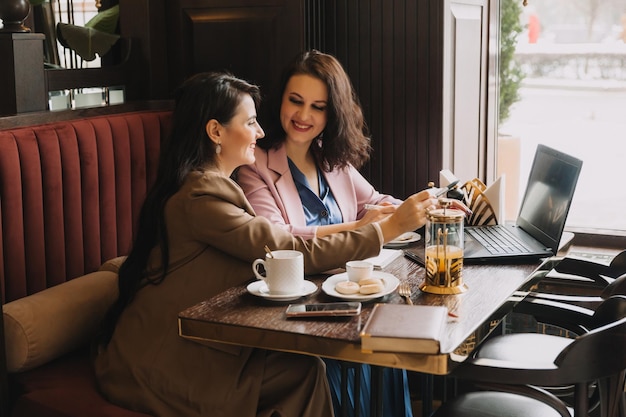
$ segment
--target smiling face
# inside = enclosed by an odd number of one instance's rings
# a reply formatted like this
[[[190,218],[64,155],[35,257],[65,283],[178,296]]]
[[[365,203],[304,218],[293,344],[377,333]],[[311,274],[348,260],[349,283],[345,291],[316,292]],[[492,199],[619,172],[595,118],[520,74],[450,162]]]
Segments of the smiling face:
[[[221,144],[221,151],[218,155],[219,167],[228,176],[239,166],[253,163],[255,160],[254,152],[257,139],[264,137],[264,132],[257,120],[257,115],[254,101],[250,96],[246,94],[242,98],[235,115],[227,124],[215,124],[217,131],[213,132],[209,132],[209,136],[217,143]],[[216,121],[212,119],[207,126],[207,130],[211,130],[211,123]]]
[[[313,140],[320,135],[326,126],[327,121],[328,89],[325,83],[319,79],[306,74],[298,74],[291,77],[286,85],[281,104],[280,118],[282,127],[286,134],[286,141],[309,145]]]

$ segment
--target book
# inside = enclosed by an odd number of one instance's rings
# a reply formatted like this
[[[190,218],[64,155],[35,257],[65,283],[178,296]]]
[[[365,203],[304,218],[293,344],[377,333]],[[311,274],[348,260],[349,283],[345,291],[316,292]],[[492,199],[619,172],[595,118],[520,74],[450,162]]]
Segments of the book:
[[[442,334],[447,322],[447,308],[442,306],[407,305],[403,304],[376,304],[373,309],[369,318],[360,334],[362,351],[367,353],[378,352],[406,352],[432,354],[440,353],[440,342]]]
[[[363,260],[370,262],[374,265],[374,269],[380,270],[384,268],[392,262],[399,257],[403,255],[403,251],[398,249],[392,249],[382,248],[380,252],[377,256],[365,259]]]

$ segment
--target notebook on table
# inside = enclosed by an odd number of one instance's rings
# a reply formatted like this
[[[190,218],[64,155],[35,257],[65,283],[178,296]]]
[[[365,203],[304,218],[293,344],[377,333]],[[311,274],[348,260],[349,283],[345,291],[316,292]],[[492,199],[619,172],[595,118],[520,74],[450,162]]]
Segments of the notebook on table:
[[[377,256],[365,259],[365,260],[370,262],[374,265],[374,269],[379,270],[383,269],[396,259],[402,256],[403,252],[401,251],[403,250],[395,249],[382,248]]]
[[[360,333],[362,351],[370,353],[375,352],[403,352],[436,354],[440,353],[440,342],[447,322],[448,308],[440,306],[393,304],[378,303],[374,306],[368,320]]]
[[[582,166],[582,161],[570,155],[540,144],[537,148],[531,168],[527,185],[516,222],[512,224],[507,224],[465,227],[464,261],[474,261],[538,259],[556,255],[559,248],[565,243],[562,239],[564,227]]]

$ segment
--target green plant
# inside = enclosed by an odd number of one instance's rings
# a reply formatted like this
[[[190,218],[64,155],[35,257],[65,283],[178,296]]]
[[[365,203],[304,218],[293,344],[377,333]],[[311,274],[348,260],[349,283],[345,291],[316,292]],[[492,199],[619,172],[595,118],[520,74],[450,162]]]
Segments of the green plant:
[[[520,99],[519,90],[522,81],[524,77],[524,73],[514,56],[518,37],[523,29],[522,25],[520,21],[520,16],[522,11],[521,0],[500,0],[500,51],[499,74],[499,99],[498,120],[499,124],[503,123],[509,116],[511,106]]]

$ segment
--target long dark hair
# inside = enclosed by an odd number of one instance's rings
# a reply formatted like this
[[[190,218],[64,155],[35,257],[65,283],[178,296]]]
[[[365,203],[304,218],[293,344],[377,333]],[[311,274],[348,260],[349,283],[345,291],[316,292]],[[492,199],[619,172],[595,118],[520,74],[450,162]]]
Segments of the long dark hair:
[[[175,94],[176,105],[173,114],[172,132],[161,146],[157,176],[154,184],[148,193],[141,209],[135,242],[127,258],[120,268],[119,275],[119,297],[105,319],[100,342],[106,343],[110,340],[117,320],[124,309],[133,299],[138,290],[146,285],[157,285],[165,279],[169,268],[169,247],[164,212],[165,205],[169,198],[177,192],[190,172],[215,166],[217,162],[214,142],[207,137],[206,126],[212,118],[223,124],[227,124],[234,116],[240,103],[245,95],[251,96],[257,108],[260,101],[259,88],[228,73],[209,72],[197,74],[187,80],[178,88]],[[161,250],[161,260],[162,268],[157,275],[147,275],[146,270],[150,252],[158,246]]]
[[[286,134],[280,122],[280,107],[287,84],[292,76],[304,74],[314,77],[325,83],[328,89],[327,123],[323,133],[321,148],[314,143],[311,148],[322,170],[330,171],[336,168],[342,168],[350,164],[359,168],[369,160],[371,149],[369,134],[364,118],[360,103],[347,74],[340,63],[334,56],[314,50],[310,50],[299,54],[283,72],[278,95],[271,97],[271,115],[265,122],[267,135],[264,140],[258,142],[257,146],[267,149],[279,146],[286,138]]]

